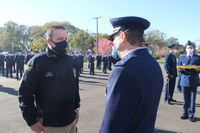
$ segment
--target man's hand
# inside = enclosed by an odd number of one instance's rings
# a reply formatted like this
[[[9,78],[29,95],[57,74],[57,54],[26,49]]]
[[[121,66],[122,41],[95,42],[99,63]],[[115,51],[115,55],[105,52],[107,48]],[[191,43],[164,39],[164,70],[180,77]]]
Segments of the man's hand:
[[[45,129],[41,122],[37,122],[37,123],[29,127],[33,130],[33,131],[37,133],[41,133],[41,131],[45,130]]]

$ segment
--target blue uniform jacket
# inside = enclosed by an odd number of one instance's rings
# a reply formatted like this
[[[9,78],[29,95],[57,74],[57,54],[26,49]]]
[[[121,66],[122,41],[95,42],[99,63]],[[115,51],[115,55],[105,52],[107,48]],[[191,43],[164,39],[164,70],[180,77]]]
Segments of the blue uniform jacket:
[[[99,133],[154,133],[154,126],[159,102],[163,85],[163,78],[161,70],[159,65],[156,61],[148,52],[147,48],[143,48],[133,51],[129,52],[123,59],[116,63],[114,68],[109,77],[107,88],[107,93],[106,97],[107,103],[102,123],[100,128]]]
[[[165,57],[164,67],[167,74],[171,75],[176,77],[177,76],[177,72],[176,65],[177,65],[176,61],[176,57],[170,52],[171,53],[168,53]]]
[[[199,84],[199,71],[186,69],[178,72],[182,73],[181,74],[180,86],[187,87],[191,87],[198,86]],[[200,58],[199,56],[194,54],[191,58],[191,60],[189,64],[188,63],[188,59],[187,55],[185,55],[181,57],[180,58],[178,64],[179,65],[192,65],[199,66],[200,64]]]

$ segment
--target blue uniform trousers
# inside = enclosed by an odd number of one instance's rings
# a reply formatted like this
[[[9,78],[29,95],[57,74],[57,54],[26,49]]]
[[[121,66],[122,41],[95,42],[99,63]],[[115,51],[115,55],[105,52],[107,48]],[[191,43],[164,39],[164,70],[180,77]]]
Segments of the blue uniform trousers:
[[[164,99],[165,101],[170,100],[172,100],[175,86],[176,79],[175,75],[174,77],[166,80],[166,83],[164,93]],[[169,89],[169,93],[168,92]],[[169,94],[169,96],[167,95]]]
[[[196,86],[192,87],[182,87],[183,96],[184,100],[183,111],[183,116],[189,116],[189,118],[190,118],[194,117],[195,109],[195,102],[196,98],[197,88]]]

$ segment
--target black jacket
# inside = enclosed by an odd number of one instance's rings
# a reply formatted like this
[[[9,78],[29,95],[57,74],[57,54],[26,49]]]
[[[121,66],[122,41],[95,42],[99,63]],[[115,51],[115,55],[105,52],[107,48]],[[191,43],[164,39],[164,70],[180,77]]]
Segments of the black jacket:
[[[74,121],[76,117],[75,110],[80,107],[79,84],[78,77],[74,74],[75,69],[73,69],[73,65],[72,60],[68,55],[62,58],[56,55],[49,49],[45,53],[39,54],[35,56],[29,61],[27,70],[25,71],[19,90],[19,97],[20,107],[22,111],[23,116],[29,126],[30,126],[36,123],[38,117],[44,117],[43,122],[44,126],[60,127],[68,125]]]

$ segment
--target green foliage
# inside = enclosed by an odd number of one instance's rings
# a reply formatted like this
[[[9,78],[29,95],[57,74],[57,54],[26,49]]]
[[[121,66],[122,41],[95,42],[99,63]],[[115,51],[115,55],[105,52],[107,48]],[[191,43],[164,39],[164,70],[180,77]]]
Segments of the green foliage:
[[[158,60],[162,58],[157,55],[155,53],[153,56],[155,60]]]
[[[0,51],[11,51],[15,52],[22,51],[27,51],[30,49],[32,49],[36,51],[42,51],[45,49],[46,45],[45,38],[45,34],[48,28],[55,25],[61,25],[67,29],[68,33],[68,40],[69,46],[67,49],[70,51],[82,51],[84,54],[88,49],[95,50],[95,46],[97,38],[97,34],[95,33],[90,33],[90,34],[85,31],[74,26],[68,22],[67,21],[61,22],[50,22],[40,26],[34,26],[18,25],[17,23],[10,21],[8,21],[8,22],[4,24],[4,27],[0,27]],[[146,40],[146,41],[149,45],[149,49],[154,53],[152,54],[157,54],[156,59],[158,59],[157,55],[162,56],[164,52],[165,54],[166,52],[165,47],[169,45],[169,44],[176,43],[179,51],[185,48],[184,47],[178,43],[178,39],[171,37],[167,40],[165,34],[158,30],[152,30],[145,33],[144,36]],[[98,39],[100,40],[107,37],[109,35],[105,34],[98,34]],[[200,48],[197,48],[198,52],[200,52]]]

